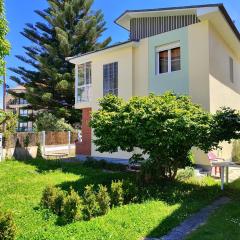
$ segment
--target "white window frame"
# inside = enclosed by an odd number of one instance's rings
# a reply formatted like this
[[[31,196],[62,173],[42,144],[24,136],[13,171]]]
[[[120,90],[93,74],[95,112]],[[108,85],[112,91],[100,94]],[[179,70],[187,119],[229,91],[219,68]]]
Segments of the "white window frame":
[[[174,72],[181,71],[181,50],[180,41],[178,41],[170,44],[166,44],[156,48],[156,61],[155,65],[156,67],[155,71],[156,75],[168,74]],[[176,48],[180,48],[180,70],[174,71],[171,70],[171,50]],[[168,72],[162,73],[159,72],[160,67],[159,64],[159,53],[164,51],[168,51]]]
[[[75,103],[89,102],[91,97],[92,79],[92,62],[90,61],[84,63],[76,65],[75,72],[76,79],[75,84]],[[84,84],[80,85],[79,84],[79,68],[82,64],[84,67]],[[87,91],[88,99],[83,100],[79,100],[78,91],[78,89],[85,89],[83,90]],[[87,65],[88,64],[90,64],[91,69],[90,74],[90,83],[87,83],[86,73]]]

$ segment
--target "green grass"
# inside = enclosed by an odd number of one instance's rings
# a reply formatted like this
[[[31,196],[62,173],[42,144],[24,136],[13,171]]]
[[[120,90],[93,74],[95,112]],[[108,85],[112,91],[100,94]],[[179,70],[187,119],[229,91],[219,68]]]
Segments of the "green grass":
[[[138,204],[131,204],[113,209],[105,216],[99,217],[87,222],[77,222],[63,226],[59,226],[57,217],[53,214],[40,208],[39,204],[43,189],[50,184],[55,185],[67,190],[71,186],[81,194],[84,188],[88,184],[104,184],[109,185],[112,179],[121,179],[132,177],[129,173],[108,173],[104,172],[100,169],[87,168],[80,164],[65,164],[57,165],[53,162],[49,162],[32,160],[31,162],[22,162],[12,161],[0,163],[0,205],[5,210],[9,209],[13,211],[18,230],[16,239],[37,240],[67,239],[72,240],[76,239],[87,240],[104,239],[111,240],[132,239],[136,240],[146,236],[158,237],[165,234],[187,217],[212,201],[220,195],[219,186],[210,177],[203,180],[193,180],[183,183],[178,182],[162,184],[149,190],[153,195],[146,196],[146,201]]]
[[[211,240],[215,239],[220,240],[240,240],[240,204],[239,206],[240,200],[240,180],[237,180],[229,185],[227,190],[227,194],[231,198],[231,202],[216,211],[208,220],[206,224],[190,235],[187,239],[190,240]]]

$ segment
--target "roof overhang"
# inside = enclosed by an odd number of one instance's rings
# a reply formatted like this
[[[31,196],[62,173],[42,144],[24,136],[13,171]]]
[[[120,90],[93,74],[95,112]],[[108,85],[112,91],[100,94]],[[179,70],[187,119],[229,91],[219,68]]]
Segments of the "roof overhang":
[[[210,22],[210,23],[213,27],[220,35],[232,50],[236,55],[239,59],[240,57],[240,36],[239,32],[232,21],[225,9],[224,6],[221,10],[221,6],[220,8],[212,8],[198,9],[197,12],[198,18],[202,21],[206,20]]]
[[[129,31],[130,29],[130,19],[135,18],[150,17],[182,15],[189,14],[196,14],[201,21],[208,20],[212,25],[221,35],[226,42],[232,47],[234,52],[237,51],[236,55],[240,57],[240,34],[238,30],[227,12],[223,4],[210,4],[206,5],[188,6],[183,7],[165,8],[155,9],[133,10],[128,10],[123,13],[119,18],[115,20],[115,23],[119,25]]]
[[[140,44],[139,43],[138,41],[129,41],[127,42],[121,43],[110,46],[96,51],[91,52],[84,54],[71,57],[65,59],[71,63],[76,64],[81,64],[92,60],[92,58],[100,54],[114,51],[124,48],[131,47],[136,47]]]

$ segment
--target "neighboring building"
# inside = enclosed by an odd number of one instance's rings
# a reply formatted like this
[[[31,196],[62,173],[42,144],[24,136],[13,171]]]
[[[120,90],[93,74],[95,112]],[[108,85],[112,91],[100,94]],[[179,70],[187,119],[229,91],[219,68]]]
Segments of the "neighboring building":
[[[222,4],[207,5],[145,10],[127,11],[117,19],[116,23],[130,32],[130,40],[126,42],[93,52],[68,58],[70,62],[76,65],[76,99],[75,108],[83,110],[83,124],[82,129],[83,141],[78,147],[78,153],[100,157],[127,158],[131,155],[125,152],[120,152],[112,154],[97,152],[95,146],[92,142],[93,134],[88,125],[90,112],[98,109],[98,99],[108,93],[112,93],[127,100],[133,96],[144,96],[150,93],[161,94],[168,90],[173,90],[176,94],[189,94],[195,103],[201,104],[203,108],[213,113],[222,106],[228,106],[233,108],[240,109],[240,34]],[[208,166],[207,156],[198,150],[196,154],[197,163]],[[220,154],[224,157],[231,159],[232,146],[224,143],[224,148]]]
[[[25,117],[26,119],[32,116],[33,114],[33,110],[29,109],[25,109],[30,106],[26,100],[21,98],[17,98],[8,93],[7,92],[6,101],[6,109],[7,111],[11,111],[19,116],[19,119],[17,124],[16,129],[18,132],[29,132],[33,131],[33,122],[28,120],[24,120]],[[19,93],[22,93],[26,91],[26,89],[22,86],[18,85],[18,86],[14,88],[10,88],[9,90]]]

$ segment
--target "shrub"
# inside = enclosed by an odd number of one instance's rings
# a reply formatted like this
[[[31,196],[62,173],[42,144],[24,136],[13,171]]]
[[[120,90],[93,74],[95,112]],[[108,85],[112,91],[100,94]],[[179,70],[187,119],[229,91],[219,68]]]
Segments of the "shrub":
[[[99,185],[99,187],[97,195],[97,199],[99,206],[99,215],[103,215],[107,214],[110,208],[110,200],[111,200],[108,192],[107,187],[103,186],[104,185]]]
[[[42,155],[41,146],[39,142],[37,144],[37,152],[36,157],[37,159],[41,159],[42,157]]]
[[[73,221],[75,221],[82,220],[83,216],[82,212],[83,208],[83,205],[82,200],[78,194],[71,188],[69,193],[66,197],[64,202],[63,213],[63,218],[64,222],[69,223]]]
[[[111,186],[111,200],[112,206],[120,206],[122,205],[124,201],[123,188],[123,181],[117,180],[119,181],[112,181]]]
[[[137,184],[129,180],[125,180],[123,183],[124,200],[124,204],[133,203],[138,202],[139,198],[139,190]]]
[[[52,186],[48,186],[44,189],[41,200],[41,206],[44,207],[42,208],[53,209],[55,202],[56,197],[57,195],[57,191],[58,191],[56,187]]]
[[[0,239],[3,240],[11,240],[15,239],[16,231],[16,227],[14,222],[12,213],[9,212],[5,213],[0,211]]]
[[[83,195],[84,205],[84,215],[87,220],[90,220],[91,218],[96,216],[99,215],[100,210],[99,203],[98,204],[96,193],[93,188],[95,186],[91,185],[89,185],[85,187],[85,190]]]
[[[187,168],[178,170],[177,177],[178,180],[183,181],[188,179],[194,176],[194,168],[192,167],[185,167]]]
[[[64,203],[66,196],[65,192],[58,188],[57,189],[54,201],[52,208],[53,212],[58,215],[61,215],[63,213]]]

